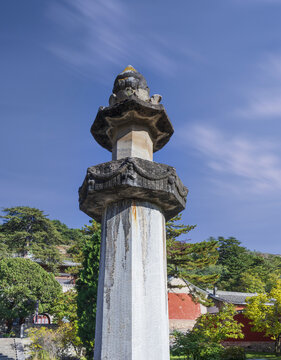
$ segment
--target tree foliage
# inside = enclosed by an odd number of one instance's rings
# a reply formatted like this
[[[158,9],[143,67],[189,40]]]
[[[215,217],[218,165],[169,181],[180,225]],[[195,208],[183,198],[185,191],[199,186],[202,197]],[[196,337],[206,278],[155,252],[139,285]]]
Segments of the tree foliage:
[[[246,299],[247,303],[245,314],[251,321],[254,331],[263,332],[268,336],[275,340],[275,349],[276,353],[281,353],[281,280],[278,280],[276,284],[269,293],[264,293],[253,297],[249,297]]]
[[[257,272],[249,270],[246,270],[241,276],[240,283],[238,287],[237,285],[237,289],[243,292],[244,291],[252,293],[263,293],[265,290],[266,285]]]
[[[7,258],[0,261],[0,320],[2,321],[8,322],[8,330],[11,330],[11,325],[16,318],[20,319],[21,324],[27,316],[32,315],[35,311],[36,302],[39,301],[39,312],[45,312],[49,311],[54,301],[61,292],[61,287],[55,279],[53,274],[47,272],[39,265],[28,259],[20,258]]]
[[[88,359],[92,359],[93,355],[95,332],[96,310],[99,266],[101,234],[100,225],[94,221],[92,221],[90,226],[85,226],[84,231],[85,237],[83,251],[83,267],[79,275],[79,277],[76,283],[77,294],[77,313],[79,321],[78,324],[78,335],[81,339],[86,350],[86,356]]]
[[[79,338],[75,335],[75,331],[73,331],[73,323],[61,323],[57,328],[53,329],[49,329],[45,327],[34,328],[29,331],[30,345],[29,344],[30,354],[32,359],[45,360],[70,359],[69,354],[73,354],[73,349],[75,352],[76,358],[81,359],[83,354],[82,344]]]
[[[54,303],[50,311],[50,312],[54,317],[54,322],[60,324],[64,322],[68,322],[77,324],[78,319],[77,314],[77,292],[73,289],[66,292],[59,294],[59,295],[54,302]]]
[[[49,266],[50,270],[55,270],[56,266],[61,261],[59,252],[55,246],[62,241],[60,234],[54,225],[41,210],[34,208],[18,206],[20,207],[6,208],[2,211],[6,214],[0,217],[3,219],[3,223],[0,227],[0,240],[3,246],[11,253],[17,254],[22,257],[31,257]]]
[[[210,342],[207,337],[203,334],[197,333],[192,331],[190,332],[184,333],[177,331],[173,333],[173,344],[171,348],[171,354],[175,356],[181,356],[186,359],[199,360],[222,360],[223,348],[221,344],[215,343]]]
[[[83,350],[83,344],[78,334],[78,327],[77,304],[77,292],[74,290],[70,290],[60,294],[55,301],[50,312],[54,317],[54,322],[58,324],[58,328],[52,335],[53,341],[60,340],[57,344],[58,351],[61,346],[68,348],[71,346],[74,348],[77,355],[81,355]]]
[[[243,324],[239,323],[235,320],[234,321],[235,309],[232,304],[225,304],[223,308],[219,312],[215,314],[209,314],[211,313],[204,314],[198,318],[195,327],[193,331],[200,334],[201,333],[205,335],[208,339],[210,341],[214,343],[218,343],[229,338],[235,338],[235,339],[244,337],[242,330]]]
[[[192,331],[186,333],[174,332],[174,343],[172,347],[172,353],[176,355],[190,356],[193,360],[214,360],[225,359],[224,354],[224,350],[221,344],[222,341],[231,338],[243,338],[242,329],[243,325],[234,320],[235,310],[232,305],[228,304],[217,314],[205,314],[198,318],[197,322]]]
[[[61,237],[61,243],[63,244],[72,246],[80,243],[83,239],[83,233],[81,229],[79,229],[69,228],[67,225],[56,219],[51,221],[54,226],[59,233]]]
[[[264,254],[249,250],[242,246],[240,241],[232,237],[226,239],[222,237],[218,237],[218,246],[219,258],[216,266],[220,268],[220,278],[217,283],[217,286],[221,289],[231,291],[254,292],[270,291],[281,274],[281,257],[268,254]]]
[[[231,291],[235,290],[240,284],[240,280],[242,275],[250,265],[251,260],[246,248],[241,246],[240,247],[241,242],[233,237],[226,239],[222,237],[218,237],[218,249],[219,253],[218,264],[223,266],[223,270],[220,277],[218,284],[220,288]]]
[[[172,219],[166,224],[167,244],[167,254],[168,276],[177,277],[184,279],[196,285],[203,287],[213,284],[218,280],[218,273],[207,273],[206,269],[215,264],[218,258],[217,245],[217,241],[213,240],[200,242],[201,243],[189,243],[182,240],[178,240],[179,236],[186,234],[191,230],[195,228],[195,226],[185,225],[178,223],[181,219],[181,214]]]

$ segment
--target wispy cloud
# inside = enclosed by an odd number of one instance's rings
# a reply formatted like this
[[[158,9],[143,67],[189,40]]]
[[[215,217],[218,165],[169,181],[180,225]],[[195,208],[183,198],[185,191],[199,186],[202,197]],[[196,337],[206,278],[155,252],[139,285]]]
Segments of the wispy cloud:
[[[244,189],[255,192],[264,191],[281,191],[281,173],[280,146],[269,141],[252,139],[240,136],[236,136],[225,133],[217,129],[199,125],[195,125],[181,132],[182,137],[189,140],[189,144],[199,152],[204,158],[207,164],[217,179],[224,175],[232,175],[227,177],[230,185],[240,186],[242,181]]]
[[[261,119],[276,118],[281,118],[281,92],[277,95],[278,94],[271,95],[268,93],[255,95],[255,100],[251,100],[248,105],[244,108],[238,110],[235,115],[241,116],[247,118],[252,118],[256,119],[263,118]]]
[[[264,57],[263,61],[256,66],[256,72],[257,74],[253,88],[248,90],[247,99],[247,104],[235,112],[235,115],[241,116],[246,118],[259,119],[281,118],[281,54],[268,54]]]
[[[140,64],[145,64],[158,72],[163,72],[166,74],[173,74],[175,67],[174,60],[171,56],[171,49],[166,46],[163,38],[146,32],[144,27],[141,33],[136,30],[133,17],[130,11],[130,4],[125,4],[118,0],[69,0],[60,3],[55,1],[50,8],[48,15],[57,25],[60,30],[58,38],[48,47],[53,53],[71,65],[82,71],[92,72],[100,74],[100,69],[110,65],[124,64],[124,66],[131,61],[136,68]]]

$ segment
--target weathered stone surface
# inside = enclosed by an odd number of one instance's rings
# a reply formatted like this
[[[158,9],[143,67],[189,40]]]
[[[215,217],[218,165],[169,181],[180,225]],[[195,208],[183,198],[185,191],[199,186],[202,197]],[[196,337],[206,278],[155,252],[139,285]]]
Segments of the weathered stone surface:
[[[178,177],[174,168],[167,165],[154,162],[138,158],[126,158],[119,160],[113,161],[94,166],[89,168],[85,179],[79,191],[79,197],[80,209],[91,217],[100,222],[105,208],[108,204],[117,202],[123,199],[136,199],[150,202],[156,204],[161,209],[167,221],[185,208],[186,198],[188,191]]]
[[[116,104],[116,103],[125,100],[129,96],[133,94],[142,100],[146,101],[150,101],[149,90],[146,80],[142,74],[141,74],[135,69],[130,65],[129,65],[116,77],[113,88],[112,93],[109,100],[109,106]]]
[[[153,151],[155,152],[162,148],[169,140],[172,135],[174,130],[163,105],[159,104],[155,104],[142,100],[133,94],[122,101],[108,107],[101,107],[91,128],[91,132],[96,141],[102,146],[111,152],[114,146],[115,134],[120,127],[125,127],[133,124],[136,125],[145,126],[150,134],[153,144]]]
[[[165,219],[160,209],[156,206],[148,202],[126,200],[111,204],[105,210],[102,223],[102,233],[97,312],[94,360],[169,360],[169,336],[168,319],[165,230]]]
[[[148,86],[146,80],[143,75],[138,72],[135,68],[129,65],[116,77],[113,88],[112,93],[109,99],[109,105],[111,106],[117,103],[126,99],[132,95],[134,95],[138,98],[142,100],[156,104],[160,103],[162,97],[158,94],[154,94],[154,95],[150,97],[150,91]]]
[[[134,125],[132,125],[125,128],[120,128],[116,136],[115,144],[113,148],[112,155],[112,160],[117,160],[128,157],[136,157],[152,161],[153,159],[153,144],[149,133],[145,127]]]

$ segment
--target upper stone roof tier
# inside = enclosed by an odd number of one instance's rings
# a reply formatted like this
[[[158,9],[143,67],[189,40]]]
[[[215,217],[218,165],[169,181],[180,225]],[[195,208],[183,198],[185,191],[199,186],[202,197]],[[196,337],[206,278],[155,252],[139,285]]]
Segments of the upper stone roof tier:
[[[91,128],[91,132],[96,141],[103,147],[112,152],[118,131],[122,128],[130,127],[131,125],[135,125],[146,128],[149,133],[153,143],[153,152],[158,151],[168,142],[174,131],[173,127],[170,121],[163,105],[160,104],[161,96],[157,94],[150,97],[147,83],[144,77],[129,64],[115,79],[112,95],[110,97],[108,107],[100,107],[95,120]]]

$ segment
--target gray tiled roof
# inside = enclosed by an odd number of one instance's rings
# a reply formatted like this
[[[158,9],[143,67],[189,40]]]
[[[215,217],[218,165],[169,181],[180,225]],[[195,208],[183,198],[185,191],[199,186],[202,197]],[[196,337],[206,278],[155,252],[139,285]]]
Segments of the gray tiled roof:
[[[217,290],[215,295],[211,293],[210,292],[209,297],[215,300],[221,301],[223,302],[230,303],[238,305],[245,305],[246,303],[246,298],[249,297],[255,296],[258,294],[256,293],[249,293],[235,292],[223,291]]]

